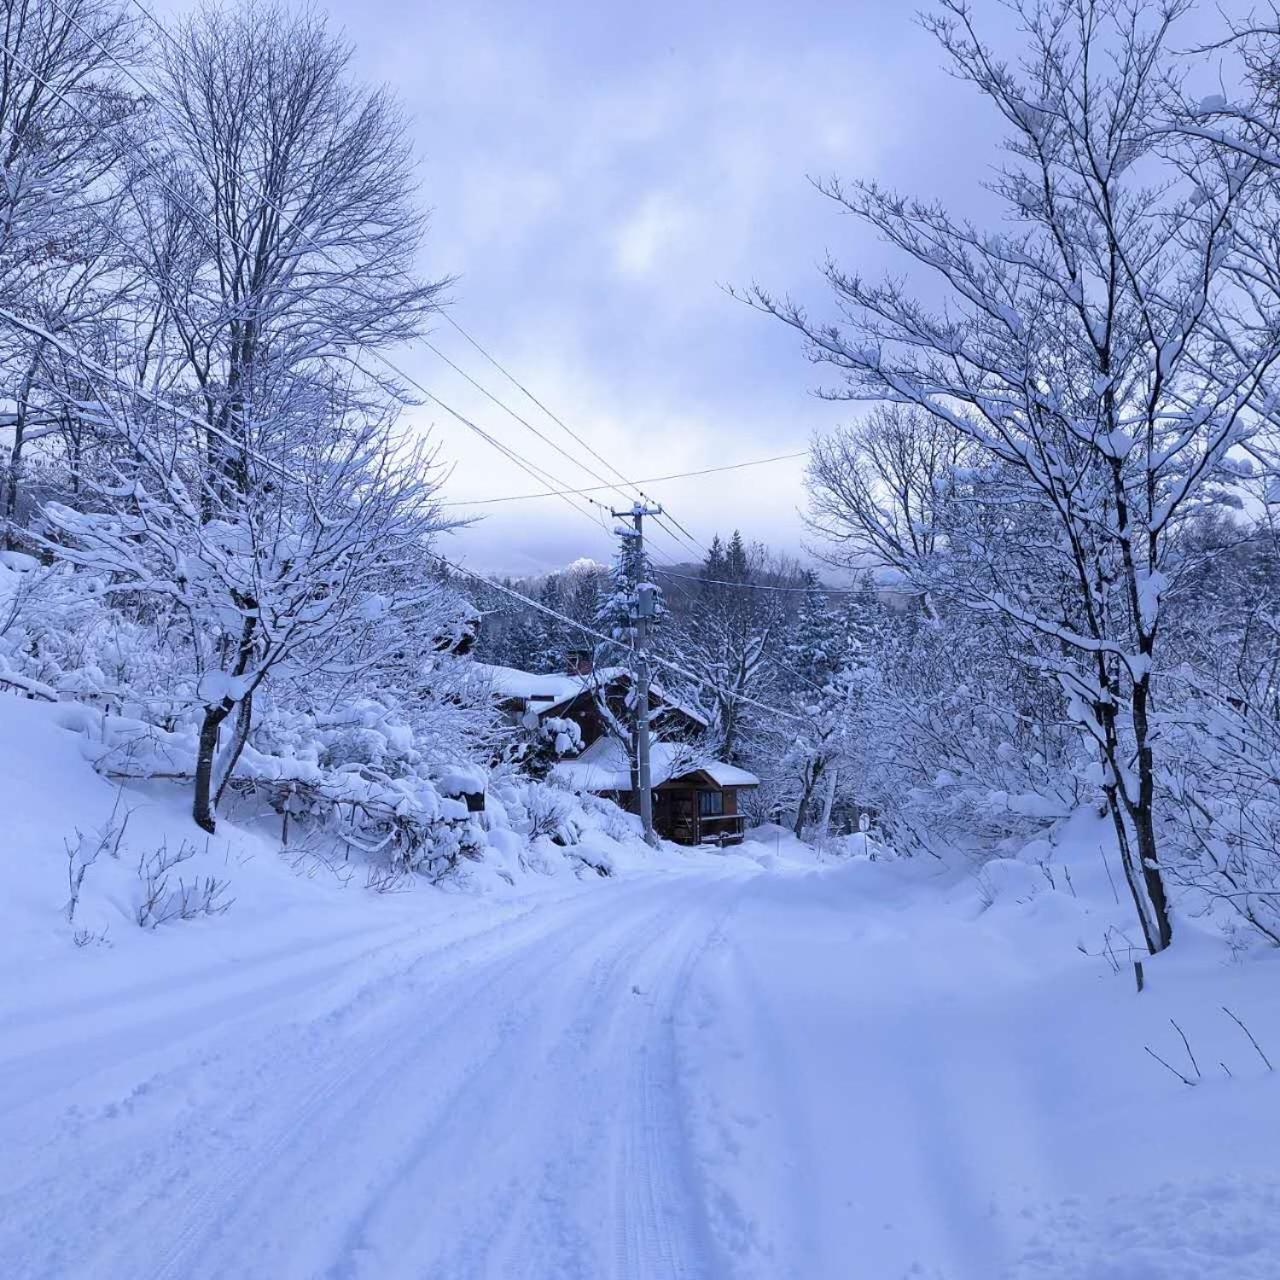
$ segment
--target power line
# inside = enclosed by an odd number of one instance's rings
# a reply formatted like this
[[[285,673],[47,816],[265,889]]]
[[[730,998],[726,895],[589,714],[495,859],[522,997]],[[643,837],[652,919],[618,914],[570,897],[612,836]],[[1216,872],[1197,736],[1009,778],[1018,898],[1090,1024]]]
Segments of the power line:
[[[423,344],[469,383],[530,431],[539,439],[596,480],[604,481],[604,477],[597,471],[559,445],[475,379],[432,343],[422,338]],[[618,494],[625,499],[626,495],[618,484],[606,482],[588,489],[571,490],[565,489],[552,491],[549,496],[565,496],[571,493],[583,495],[592,492],[607,490]],[[665,533],[680,545],[658,517],[655,517]],[[589,502],[603,510],[605,506],[588,497]],[[637,493],[642,492],[628,481],[632,488],[636,488]],[[451,503],[445,505],[467,505],[456,503]]]
[[[624,475],[579,435],[570,428],[525,386],[517,379],[489,353],[455,320],[444,311],[439,313],[474,347],[509,379],[545,413],[574,439],[582,447],[611,471],[626,485],[636,488]],[[551,443],[546,437],[497,397],[468,375],[436,348],[424,340],[424,344],[487,396],[546,443]],[[313,249],[333,261],[332,257],[319,247],[306,232],[263,192],[241,174],[237,174],[241,181],[272,209],[290,226],[300,234]],[[133,0],[134,5],[152,23],[167,42],[185,59],[186,51],[158,18],[152,10],[139,0]],[[94,41],[107,57],[135,83],[146,92],[146,87],[107,50],[98,41]],[[446,406],[417,382],[402,371],[398,370],[399,376],[406,378],[424,394],[430,396],[461,420],[467,421]],[[575,459],[557,446],[551,445],[588,473],[598,479],[603,479],[579,459]],[[660,522],[663,531],[677,543],[681,540]],[[386,363],[390,362],[379,352],[373,351],[375,358],[381,359]],[[50,1],[66,16],[55,0]],[[697,543],[695,538],[694,545],[702,550],[707,549]],[[77,22],[77,27],[83,31]],[[642,492],[640,496],[644,499]]]
[[[432,343],[424,338],[423,344],[469,383],[529,430],[538,438],[575,465],[586,471],[588,475],[597,480],[604,481],[602,476],[548,437],[475,379]],[[594,490],[607,489],[625,497],[621,488],[616,484],[604,482]]]
[[[492,355],[453,317],[444,312],[444,318],[461,336],[554,422],[582,447],[605,466],[625,484],[634,489],[643,498],[635,482],[631,481],[549,408],[522,382]]]
[[[470,429],[533,478],[547,484],[557,484],[556,478],[489,433],[403,372],[388,357],[380,356],[384,363],[418,388],[424,396],[433,401],[462,424]],[[599,523],[589,510],[573,502],[572,491],[560,490],[554,495],[561,498],[575,511],[584,515],[593,526]],[[597,507],[603,506],[588,496],[585,501]]]
[[[766,458],[643,479],[633,482],[637,485],[647,485],[754,467],[807,456],[803,451]],[[503,497],[453,501],[442,504],[448,506],[477,506],[558,496],[562,493],[583,495],[608,490],[617,491],[617,486],[608,484],[569,490],[557,490],[526,494],[510,495]]]
[[[896,589],[890,586],[881,587],[849,588],[830,587],[822,584],[813,587],[799,586],[787,586],[710,578],[679,573],[671,570],[663,570],[666,576],[700,584],[721,586],[738,589],[800,594],[816,591],[824,595],[865,596],[881,597],[886,594],[916,595],[924,593],[913,589]]]
[[[678,529],[702,552],[710,555],[710,549],[698,539],[668,510],[663,513],[671,522]]]
[[[629,479],[557,415],[453,317],[445,312],[445,320],[476,350],[566,433],[628,486],[635,489],[642,501],[655,505],[649,495],[640,490],[639,485],[650,481],[635,482]],[[683,541],[701,554],[709,550],[668,510],[655,518],[656,524],[678,546],[683,539],[668,526],[668,520],[684,535]]]

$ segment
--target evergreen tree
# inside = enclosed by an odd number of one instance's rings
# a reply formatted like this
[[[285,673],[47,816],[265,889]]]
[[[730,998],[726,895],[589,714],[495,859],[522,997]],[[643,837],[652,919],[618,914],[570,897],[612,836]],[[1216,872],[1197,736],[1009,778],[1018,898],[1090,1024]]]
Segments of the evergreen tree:
[[[724,556],[723,576],[727,581],[735,583],[746,583],[751,575],[749,554],[739,530],[735,529],[732,535]]]
[[[564,670],[566,655],[572,641],[569,627],[558,618],[539,611],[532,629],[533,669],[540,672],[559,672]],[[564,615],[566,605],[563,574],[553,573],[544,580],[537,593],[539,603],[558,614]]]
[[[845,664],[848,658],[849,639],[845,619],[832,608],[828,595],[813,570],[805,570],[803,580],[804,594],[785,652],[786,667],[783,683],[798,698],[803,699],[822,689]]]
[[[781,684],[790,705],[800,713],[803,722],[788,723],[784,766],[793,776],[797,789],[794,831],[801,838],[823,782],[831,789],[851,722],[851,706],[858,684],[850,672],[858,650],[849,629],[847,615],[832,608],[830,598],[811,569],[804,573],[805,592],[785,654]]]
[[[701,573],[702,580],[701,591],[704,598],[714,598],[719,590],[719,582],[725,578],[725,558],[723,545],[717,532],[713,537],[707,556],[703,563]]]
[[[661,589],[657,587],[652,564],[640,538],[630,526],[620,526],[618,530],[618,547],[608,574],[599,592],[599,600],[595,617],[596,628],[609,634],[619,645],[630,646],[636,630],[637,586],[646,585],[653,587],[655,608],[654,621],[658,620],[666,612]]]
[[[567,576],[568,582],[565,594],[565,611],[567,616],[587,627],[594,628],[601,605],[602,588],[602,577],[600,568],[593,566],[589,568],[574,568]],[[569,636],[570,648],[590,647],[589,638],[583,632],[571,630]]]

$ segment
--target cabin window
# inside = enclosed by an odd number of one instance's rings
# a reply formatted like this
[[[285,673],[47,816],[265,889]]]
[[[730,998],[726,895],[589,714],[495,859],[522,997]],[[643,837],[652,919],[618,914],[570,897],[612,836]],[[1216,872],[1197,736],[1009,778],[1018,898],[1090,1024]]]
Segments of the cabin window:
[[[724,815],[723,793],[718,790],[703,790],[698,793],[699,803],[699,817],[711,817]]]

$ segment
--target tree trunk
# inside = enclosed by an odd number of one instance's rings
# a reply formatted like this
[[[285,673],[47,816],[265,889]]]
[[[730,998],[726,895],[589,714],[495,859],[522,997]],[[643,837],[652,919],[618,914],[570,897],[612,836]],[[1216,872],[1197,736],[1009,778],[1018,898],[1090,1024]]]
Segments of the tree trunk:
[[[1137,803],[1131,806],[1129,815],[1134,827],[1140,868],[1144,887],[1153,918],[1153,937],[1148,937],[1148,945],[1153,954],[1168,947],[1172,940],[1172,926],[1167,896],[1159,863],[1155,824],[1155,773],[1153,752],[1149,736],[1150,676],[1134,682],[1132,701],[1132,716],[1136,738],[1139,791]],[[1150,644],[1144,643],[1141,651],[1148,656],[1151,650]]]
[[[6,476],[5,501],[3,512],[4,526],[4,545],[7,550],[16,550],[17,542],[14,531],[16,518],[18,492],[20,485],[25,424],[25,411],[20,408],[14,425],[14,439]]]
[[[231,740],[223,751],[218,754],[213,772],[213,796],[212,805],[215,810],[221,802],[247,740],[251,727],[253,694],[249,691],[237,705],[235,722]]]
[[[19,492],[21,485],[25,432],[29,410],[29,399],[38,367],[40,347],[37,351],[26,372],[18,394],[14,427],[14,440],[7,470],[3,513],[4,523],[4,545],[7,550],[15,550],[19,544],[15,534]]]
[[[193,816],[197,824],[210,833],[215,829],[214,811],[247,738],[252,716],[252,687],[238,703],[228,698],[205,709],[205,717],[200,731],[197,756]],[[257,601],[250,597],[236,596],[236,605],[246,611],[238,644],[237,661],[231,674],[237,678],[245,676],[253,656],[253,642],[256,630],[256,619],[249,610],[257,609]],[[215,762],[220,727],[226,717],[239,706],[235,735],[226,752],[218,762],[215,781]]]
[[[826,841],[829,831],[830,820],[838,781],[839,768],[833,768],[828,776],[826,792],[824,797],[818,832],[817,842],[820,846]]]
[[[234,704],[224,703],[214,706],[207,706],[199,735],[195,774],[195,790],[193,806],[193,818],[197,825],[210,834],[215,832],[212,793],[212,775],[220,727]]]
[[[814,763],[803,787],[799,801],[793,830],[797,839],[803,839],[803,832],[813,794],[823,774],[824,766],[820,763]]]

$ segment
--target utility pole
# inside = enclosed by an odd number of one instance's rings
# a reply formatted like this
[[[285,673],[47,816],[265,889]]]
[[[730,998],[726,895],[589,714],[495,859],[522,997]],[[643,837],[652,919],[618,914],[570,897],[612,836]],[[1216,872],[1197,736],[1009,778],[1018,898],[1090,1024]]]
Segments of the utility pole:
[[[636,742],[637,782],[640,814],[645,842],[655,847],[659,840],[653,827],[650,754],[650,716],[649,705],[650,675],[647,651],[648,629],[656,614],[655,588],[650,584],[639,582],[638,573],[644,562],[643,517],[662,515],[661,506],[649,507],[637,501],[628,512],[610,511],[615,519],[631,519],[634,527],[635,553],[632,559],[632,582],[634,630],[632,641],[635,703],[634,729]]]

